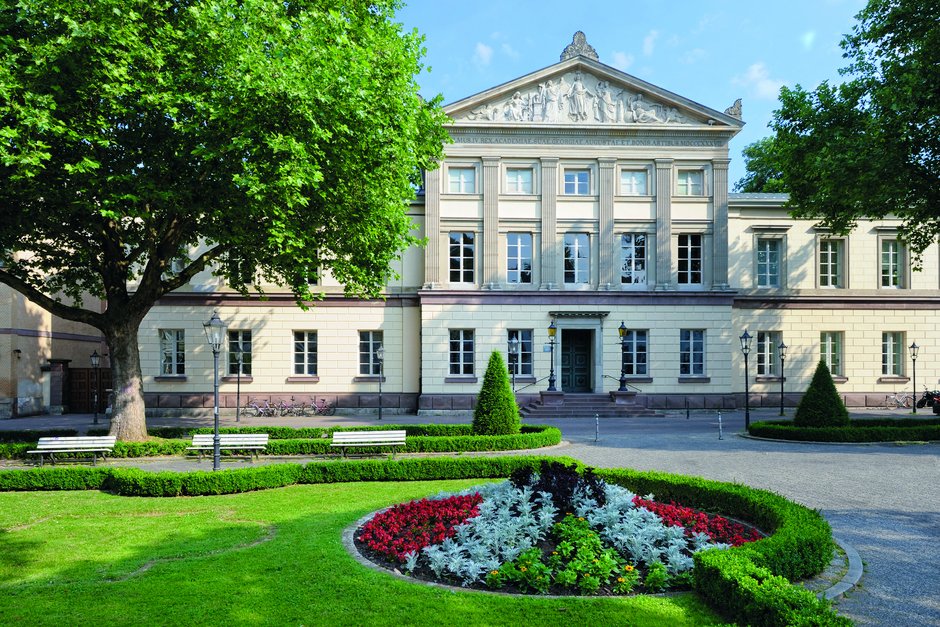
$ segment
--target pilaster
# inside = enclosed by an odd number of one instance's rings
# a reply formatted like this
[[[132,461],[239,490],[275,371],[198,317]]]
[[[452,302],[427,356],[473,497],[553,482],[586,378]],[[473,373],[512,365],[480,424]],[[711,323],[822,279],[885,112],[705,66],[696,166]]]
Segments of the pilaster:
[[[713,289],[724,290],[729,289],[728,276],[729,251],[728,214],[728,169],[730,161],[726,159],[722,160],[715,159],[713,163],[714,183],[713,197],[714,209],[714,226],[712,285]]]
[[[673,171],[673,160],[669,159],[655,159],[656,175],[656,282],[655,288],[658,292],[675,289],[672,270],[672,227],[671,206]]]
[[[598,183],[599,203],[599,216],[597,248],[599,252],[598,290],[610,289],[619,285],[619,261],[618,257],[619,247],[615,242],[614,223],[615,167],[616,159],[610,158],[600,158],[599,163],[599,179]]]
[[[499,157],[483,157],[483,200],[482,267],[481,277],[484,288],[493,289],[498,289],[500,285],[499,268],[499,219],[498,215],[499,201],[500,161]]]
[[[557,205],[558,183],[558,158],[545,157],[541,159],[541,280],[540,289],[547,290],[558,289],[559,282],[558,277],[557,248]]]
[[[430,289],[440,287],[441,266],[443,262],[441,258],[440,208],[441,186],[441,178],[442,166],[436,169],[427,171],[425,178],[425,234],[427,242],[425,250],[425,266],[424,289]]]

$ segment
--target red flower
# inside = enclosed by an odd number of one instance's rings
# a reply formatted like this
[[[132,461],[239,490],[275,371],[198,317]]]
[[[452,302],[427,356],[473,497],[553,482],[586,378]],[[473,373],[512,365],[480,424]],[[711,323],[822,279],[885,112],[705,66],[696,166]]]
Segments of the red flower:
[[[713,542],[729,544],[735,546],[761,539],[760,534],[754,529],[719,516],[710,516],[703,512],[671,502],[667,504],[646,500],[638,496],[633,499],[635,505],[645,508],[659,516],[666,525],[684,527],[686,536],[691,537],[695,532],[707,534]]]

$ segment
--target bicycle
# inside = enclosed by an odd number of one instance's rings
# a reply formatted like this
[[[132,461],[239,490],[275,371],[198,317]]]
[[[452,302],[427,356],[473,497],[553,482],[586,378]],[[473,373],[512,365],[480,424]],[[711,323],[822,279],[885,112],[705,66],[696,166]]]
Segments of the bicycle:
[[[319,415],[326,416],[331,416],[335,414],[336,409],[335,405],[324,398],[321,398],[318,404],[316,398],[311,397],[311,406],[303,405],[304,415],[307,416],[315,416]]]
[[[914,400],[912,395],[907,393],[894,393],[885,397],[884,405],[886,409],[911,408],[913,404]]]
[[[251,416],[256,417],[272,417],[278,415],[278,411],[276,406],[273,406],[266,400],[260,403],[257,399],[253,400],[249,400],[248,404],[245,405],[242,411]]]

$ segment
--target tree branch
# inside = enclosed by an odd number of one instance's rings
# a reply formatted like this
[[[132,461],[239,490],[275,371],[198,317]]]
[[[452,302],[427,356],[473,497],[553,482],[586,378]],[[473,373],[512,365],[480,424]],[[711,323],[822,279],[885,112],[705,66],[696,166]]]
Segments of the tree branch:
[[[104,315],[78,307],[66,305],[50,297],[20,278],[0,270],[0,282],[7,285],[51,313],[61,318],[87,324],[103,331],[104,321]]]

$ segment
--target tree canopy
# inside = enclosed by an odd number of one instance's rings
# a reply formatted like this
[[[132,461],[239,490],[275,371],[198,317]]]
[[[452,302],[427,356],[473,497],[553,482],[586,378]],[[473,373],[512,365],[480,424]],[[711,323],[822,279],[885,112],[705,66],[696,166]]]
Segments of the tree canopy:
[[[0,280],[58,316],[100,328],[109,344],[116,390],[131,390],[114,401],[118,436],[142,437],[143,407],[136,342],[138,325],[156,300],[208,267],[243,292],[246,280],[284,285],[302,302],[312,299],[307,277],[325,268],[353,295],[377,296],[391,276],[390,264],[414,239],[406,208],[425,168],[434,168],[446,139],[439,99],[423,101],[414,78],[422,70],[423,38],[393,22],[398,0],[177,0],[72,2],[67,0],[17,0],[0,11]],[[81,307],[84,294],[104,299],[105,309]],[[172,260],[184,258],[183,266],[170,273]]]
[[[840,86],[824,83],[811,92],[800,87],[781,89],[781,106],[774,114],[773,156],[788,192],[795,216],[821,220],[823,225],[844,234],[853,228],[858,219],[897,216],[904,221],[899,233],[916,257],[940,235],[940,103],[940,3],[915,0],[873,0],[856,16],[858,23],[841,44],[850,63],[842,72],[848,78]]]
[[[783,179],[783,175],[779,168],[774,153],[774,138],[766,137],[745,147],[742,152],[744,157],[746,173],[734,186],[734,191],[748,193],[779,193],[787,191]]]

